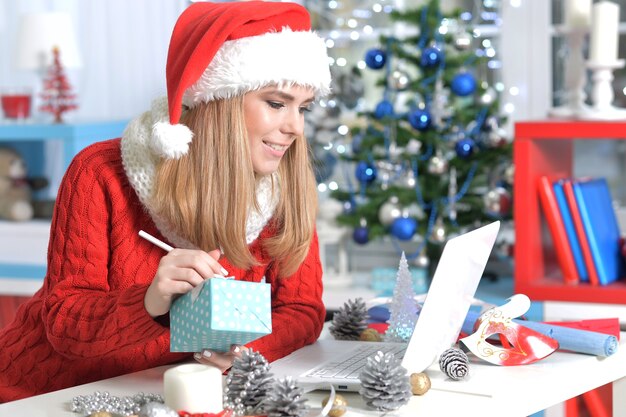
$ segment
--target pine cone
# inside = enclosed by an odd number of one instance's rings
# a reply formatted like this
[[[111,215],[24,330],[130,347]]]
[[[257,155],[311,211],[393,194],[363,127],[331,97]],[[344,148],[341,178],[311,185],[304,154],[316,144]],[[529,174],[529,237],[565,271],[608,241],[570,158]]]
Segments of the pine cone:
[[[448,377],[454,380],[461,380],[466,376],[469,370],[469,359],[463,351],[457,348],[449,348],[442,353],[439,359],[439,367]]]
[[[367,321],[369,317],[365,303],[362,298],[357,298],[355,301],[349,300],[333,316],[332,324],[329,329],[334,338],[338,340],[359,340],[360,335],[367,327]]]
[[[400,365],[400,360],[396,358],[393,353],[384,354],[379,351],[372,357],[367,357],[367,364],[359,376],[361,383],[360,393],[368,406],[380,411],[390,411],[395,410],[407,403],[412,396],[410,382],[405,368]]]
[[[234,414],[239,416],[249,414],[260,414],[257,412],[263,408],[261,404],[272,384],[272,375],[269,371],[269,365],[266,359],[259,353],[252,350],[247,350],[242,353],[241,357],[234,360],[233,365],[226,379],[226,385],[224,391],[224,406],[233,410]]]
[[[306,400],[303,396],[303,390],[299,387],[294,379],[289,376],[276,381],[270,390],[266,399],[263,404],[263,409],[268,417],[302,417],[308,412],[308,406],[305,404]]]

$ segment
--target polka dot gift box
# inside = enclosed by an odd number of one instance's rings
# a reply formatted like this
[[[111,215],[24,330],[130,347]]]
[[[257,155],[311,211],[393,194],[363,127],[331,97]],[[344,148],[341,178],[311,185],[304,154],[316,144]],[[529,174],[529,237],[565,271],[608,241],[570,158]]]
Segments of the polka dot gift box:
[[[205,281],[201,286],[175,300],[170,311],[170,326],[171,330],[170,351],[175,352],[198,352],[204,349],[219,351],[228,351],[232,344],[245,344],[272,332],[271,319],[270,284],[240,281],[229,279],[213,278]]]

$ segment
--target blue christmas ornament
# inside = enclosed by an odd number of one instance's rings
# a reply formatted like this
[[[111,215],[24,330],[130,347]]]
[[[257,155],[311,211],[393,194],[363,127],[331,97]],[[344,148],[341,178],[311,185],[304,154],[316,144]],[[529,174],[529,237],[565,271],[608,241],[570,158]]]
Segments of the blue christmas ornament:
[[[467,96],[472,94],[475,92],[477,85],[476,81],[473,75],[469,72],[463,71],[454,76],[451,85],[451,89],[453,93],[459,96]]]
[[[376,179],[377,173],[376,168],[371,164],[365,161],[361,161],[356,165],[355,175],[359,182],[370,183]]]
[[[386,62],[386,52],[378,48],[374,48],[367,51],[365,57],[365,62],[368,67],[372,69],[379,69],[383,68]]]
[[[359,226],[354,229],[353,234],[353,239],[357,244],[361,244],[362,245],[368,243],[369,239],[369,229],[365,226]]]
[[[395,219],[392,224],[390,231],[392,235],[400,240],[406,241],[411,239],[415,233],[417,229],[417,222],[414,218],[408,217],[401,217]]]
[[[433,67],[439,65],[443,61],[444,57],[444,52],[439,48],[435,46],[425,48],[422,52],[420,63],[424,67]]]
[[[461,158],[467,158],[472,155],[475,149],[476,145],[473,139],[469,138],[465,138],[458,141],[455,145],[455,150],[457,155]]]
[[[388,100],[381,100],[377,105],[374,112],[374,117],[377,119],[381,119],[385,117],[393,116],[394,112],[393,104]]]
[[[429,129],[431,125],[432,121],[432,117],[429,111],[425,109],[418,109],[413,111],[408,114],[408,120],[412,127],[420,131],[425,131]]]

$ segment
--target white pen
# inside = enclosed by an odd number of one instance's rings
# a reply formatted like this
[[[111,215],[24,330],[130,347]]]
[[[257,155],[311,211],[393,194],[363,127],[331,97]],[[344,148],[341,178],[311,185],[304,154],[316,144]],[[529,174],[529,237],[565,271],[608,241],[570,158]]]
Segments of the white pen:
[[[166,243],[162,241],[142,230],[140,230],[138,234],[143,238],[151,242],[152,243],[168,252],[172,251],[174,248]],[[222,267],[221,270],[225,278],[228,274],[228,271],[226,270]]]
[[[149,234],[142,230],[139,231],[139,236],[151,242],[152,243],[168,252],[172,251],[174,248],[166,243]]]

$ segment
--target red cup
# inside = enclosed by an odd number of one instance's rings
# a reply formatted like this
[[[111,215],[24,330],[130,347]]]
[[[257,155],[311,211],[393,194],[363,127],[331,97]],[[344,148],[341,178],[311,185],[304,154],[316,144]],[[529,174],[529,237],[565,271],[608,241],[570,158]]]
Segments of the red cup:
[[[30,117],[31,107],[31,101],[32,95],[29,89],[26,88],[22,89],[9,89],[0,91],[0,102],[5,118],[18,120],[22,119],[26,119]]]

